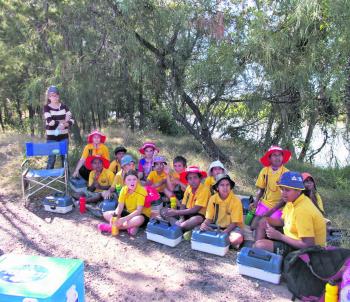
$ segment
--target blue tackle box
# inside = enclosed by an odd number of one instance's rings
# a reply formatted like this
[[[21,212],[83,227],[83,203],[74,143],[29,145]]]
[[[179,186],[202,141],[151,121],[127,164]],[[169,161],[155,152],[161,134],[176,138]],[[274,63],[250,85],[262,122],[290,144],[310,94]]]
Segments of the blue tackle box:
[[[249,205],[254,201],[253,196],[241,195],[237,195],[237,196],[241,201],[243,209],[243,215],[246,215],[248,213],[249,209]]]
[[[219,230],[207,231],[201,231],[200,229],[196,229],[192,231],[191,244],[192,249],[220,256],[224,256],[228,250],[230,245],[228,235]]]
[[[174,247],[181,242],[183,233],[180,227],[176,225],[171,225],[169,222],[157,219],[151,219],[147,225],[146,231],[147,239],[153,241],[172,247]]]
[[[85,192],[87,188],[87,181],[84,179],[80,177],[74,178],[76,177],[71,177],[69,180],[69,186],[71,189],[73,191],[77,193]]]
[[[282,264],[283,258],[282,256],[262,249],[256,248],[243,247],[238,254],[237,258],[238,270],[240,274],[252,277],[266,281],[276,284],[279,284],[281,276],[282,270]]]
[[[0,302],[85,302],[84,283],[84,265],[82,260],[74,259],[57,258],[36,256],[30,256],[7,254],[0,257]]]
[[[58,213],[63,214],[67,213],[73,210],[73,205],[74,207],[73,201],[71,197],[63,194],[64,193],[56,193],[53,195],[51,195],[44,198],[42,202],[43,206],[46,211]]]

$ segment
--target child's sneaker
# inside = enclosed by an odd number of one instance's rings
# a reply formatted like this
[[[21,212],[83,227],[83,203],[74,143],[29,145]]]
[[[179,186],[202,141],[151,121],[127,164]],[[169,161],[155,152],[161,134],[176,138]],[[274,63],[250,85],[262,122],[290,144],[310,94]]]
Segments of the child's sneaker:
[[[184,240],[191,240],[192,233],[191,229],[190,231],[186,231],[183,235]]]
[[[138,228],[136,227],[130,227],[132,228],[128,228],[127,231],[130,236],[135,236],[137,234],[138,230]]]
[[[99,223],[101,224],[97,224],[99,225],[97,226],[100,231],[106,233],[111,233],[111,225],[106,223]]]

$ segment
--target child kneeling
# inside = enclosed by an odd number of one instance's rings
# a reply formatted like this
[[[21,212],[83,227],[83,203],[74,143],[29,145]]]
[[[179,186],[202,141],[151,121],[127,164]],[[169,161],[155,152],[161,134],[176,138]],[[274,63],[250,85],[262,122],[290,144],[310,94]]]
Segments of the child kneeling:
[[[243,211],[242,204],[238,197],[232,191],[236,183],[226,174],[220,174],[216,176],[214,185],[212,187],[217,193],[210,197],[206,213],[206,220],[201,224],[200,229],[204,231],[213,229],[209,224],[216,224],[223,232],[228,234],[230,243],[234,248],[238,248],[243,243],[243,237],[242,233],[243,229]]]
[[[137,232],[139,227],[147,226],[151,212],[151,208],[144,208],[145,200],[147,195],[147,191],[139,184],[137,172],[134,170],[130,170],[125,174],[124,179],[125,186],[121,190],[118,201],[118,205],[115,211],[108,211],[103,214],[105,220],[110,222],[114,213],[117,217],[117,228],[120,230],[127,230],[130,235],[134,236]],[[111,224],[99,224],[99,230],[106,232],[111,232]]]

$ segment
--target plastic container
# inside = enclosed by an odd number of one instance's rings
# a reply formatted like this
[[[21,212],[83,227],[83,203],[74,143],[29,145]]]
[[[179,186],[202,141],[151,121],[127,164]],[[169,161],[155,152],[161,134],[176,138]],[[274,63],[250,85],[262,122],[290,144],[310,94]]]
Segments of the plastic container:
[[[79,210],[81,214],[85,213],[86,211],[86,198],[85,196],[81,196],[79,199]]]
[[[157,219],[151,219],[147,225],[146,231],[147,239],[153,241],[172,247],[174,247],[181,242],[183,233],[180,227],[176,225],[172,225],[168,222]]]
[[[325,302],[338,302],[338,285],[331,281],[330,281],[326,284],[325,291]]]
[[[0,302],[62,302],[85,302],[84,281],[84,264],[82,260],[76,259],[56,258],[50,257],[32,256],[7,254],[0,257]]]
[[[176,197],[172,196],[174,197],[170,197],[170,206],[172,209],[176,209],[177,205],[177,202]]]
[[[350,302],[350,266],[348,266],[345,270],[343,274],[340,290],[339,299],[340,302]]]
[[[113,214],[113,216],[111,220],[111,235],[113,236],[117,236],[119,234],[119,230],[117,226],[117,215],[115,214]]]
[[[255,209],[251,210],[249,210],[245,218],[245,223],[246,225],[250,226],[252,222],[254,217],[255,217]]]
[[[42,202],[43,205],[45,210],[49,212],[59,213],[61,214],[65,214],[73,210],[73,201],[71,197],[66,195],[63,193],[55,193],[55,194],[45,197]]]

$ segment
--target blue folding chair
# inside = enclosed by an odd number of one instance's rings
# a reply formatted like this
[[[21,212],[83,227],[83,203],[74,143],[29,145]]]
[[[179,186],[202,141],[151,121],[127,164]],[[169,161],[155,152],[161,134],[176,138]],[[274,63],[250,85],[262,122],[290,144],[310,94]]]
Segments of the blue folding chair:
[[[21,165],[22,173],[22,186],[23,198],[25,202],[27,206],[30,197],[42,190],[46,189],[50,189],[56,192],[67,193],[68,175],[68,167],[67,160],[68,146],[66,141],[62,141],[58,142],[40,143],[27,142],[25,146],[26,148],[26,158]],[[31,164],[30,158],[44,156],[46,157],[50,155],[65,155],[64,166],[63,168],[51,169],[36,169]],[[64,190],[55,187],[54,184],[64,184]]]

